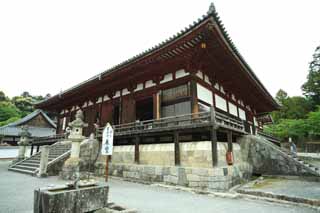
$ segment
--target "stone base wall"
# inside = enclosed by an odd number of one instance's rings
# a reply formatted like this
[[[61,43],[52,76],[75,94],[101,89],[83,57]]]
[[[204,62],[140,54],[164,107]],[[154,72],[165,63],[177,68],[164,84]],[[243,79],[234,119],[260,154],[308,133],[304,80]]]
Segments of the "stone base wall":
[[[230,189],[233,185],[239,184],[243,181],[247,180],[251,177],[252,167],[246,163],[240,163],[236,165],[230,166],[210,168],[197,168],[178,166],[158,166],[152,165],[130,164],[125,164],[111,163],[109,167],[109,175],[120,177],[130,181],[152,183],[152,182],[169,184],[211,190],[222,190],[222,191]],[[105,176],[105,163],[97,162],[95,169],[95,175],[100,176]]]
[[[188,142],[180,143],[180,158],[181,166],[186,167],[212,168],[212,162],[211,141],[203,141],[201,142]],[[141,145],[139,146],[140,156],[140,164],[147,165],[170,166],[174,166],[174,143],[169,143],[167,144],[155,144]],[[112,160],[113,163],[128,164],[134,164],[134,145],[127,145],[125,146],[115,146],[113,151]],[[218,142],[217,146],[218,150],[218,166],[227,166],[226,157],[227,147],[227,143]],[[233,147],[234,163],[237,164],[242,162],[240,147],[240,145],[234,142]]]
[[[282,175],[305,176],[320,176],[319,173],[312,168],[285,153],[280,148],[268,141],[262,138],[252,135],[248,135],[246,136],[242,136],[239,140],[241,147],[242,154],[243,160],[249,163],[253,166],[253,172],[258,174],[273,175]]]
[[[175,144],[172,143],[168,144],[154,144],[140,145],[139,148],[140,160],[140,164],[151,165],[160,165],[165,166],[165,165],[169,166],[169,165],[173,166],[174,164],[174,145]]]
[[[115,146],[113,151],[112,160],[109,166],[109,175],[120,177],[133,181],[142,182],[157,182],[190,187],[203,188],[211,190],[226,190],[242,181],[251,178],[252,168],[249,164],[242,161],[241,154],[240,145],[236,143],[233,144],[234,165],[228,166],[226,161],[227,143],[218,142],[218,163],[217,167],[212,168],[212,154],[210,141],[204,141],[200,142],[190,142],[180,143],[180,166],[174,166],[174,143],[164,144],[151,144],[139,146],[140,156],[140,164],[134,164],[134,145],[124,146]],[[105,176],[105,157],[101,156],[95,165],[95,174],[101,176]]]

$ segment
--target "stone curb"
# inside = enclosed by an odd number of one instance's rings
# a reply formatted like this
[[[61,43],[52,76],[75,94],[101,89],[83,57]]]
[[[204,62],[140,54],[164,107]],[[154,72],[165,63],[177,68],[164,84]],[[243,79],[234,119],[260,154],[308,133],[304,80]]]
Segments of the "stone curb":
[[[236,191],[242,194],[254,196],[256,197],[269,198],[281,201],[286,201],[290,203],[301,204],[306,205],[310,207],[315,208],[320,210],[320,200],[309,199],[296,197],[278,194],[271,193],[267,192],[253,191],[244,190],[240,189]]]
[[[306,203],[300,202],[296,202],[289,199],[288,200],[282,199],[278,197],[272,197],[264,196],[262,192],[260,195],[258,194],[241,193],[245,190],[242,190],[238,189],[244,185],[237,185],[233,187],[227,192],[218,192],[202,190],[186,187],[170,185],[168,185],[160,183],[147,184],[147,183],[139,183],[141,184],[145,184],[152,186],[156,186],[165,188],[173,190],[184,191],[197,194],[202,194],[207,195],[211,197],[227,198],[232,199],[241,199],[265,201],[267,202],[276,203],[283,205],[294,206],[311,208],[312,209],[319,210],[320,212],[320,205],[318,206],[313,205]],[[127,180],[123,178],[111,176],[109,178],[118,180],[127,181]],[[134,181],[128,181],[128,182],[132,182]],[[140,184],[138,183],[140,182],[135,182],[136,183]]]
[[[316,206],[306,203],[302,203],[276,198],[266,197],[262,195],[259,195],[245,194],[234,191],[236,188],[240,188],[242,186],[240,185],[234,186],[233,189],[228,192],[217,192],[201,190],[190,188],[177,186],[173,186],[161,184],[152,184],[152,186],[157,186],[167,188],[167,189],[178,190],[194,193],[199,194],[205,194],[211,197],[227,198],[232,199],[239,199],[256,200],[263,201],[280,204],[283,205],[292,206],[305,207],[317,210],[320,210],[320,206]]]

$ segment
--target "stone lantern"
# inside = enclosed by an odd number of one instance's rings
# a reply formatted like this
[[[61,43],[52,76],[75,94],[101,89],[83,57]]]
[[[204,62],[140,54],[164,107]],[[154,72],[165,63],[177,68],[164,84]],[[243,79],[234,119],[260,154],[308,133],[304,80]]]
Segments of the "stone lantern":
[[[87,138],[82,135],[83,131],[83,128],[89,126],[83,121],[84,115],[83,117],[83,113],[80,109],[76,114],[76,119],[69,124],[70,129],[71,127],[70,133],[67,140],[71,141],[71,154],[69,158],[66,161],[63,166],[61,174],[62,179],[76,179],[78,175],[79,177],[80,152],[80,148],[81,142],[85,139]]]
[[[69,157],[74,159],[72,160],[77,160],[79,159],[80,149],[80,144],[86,137],[85,138],[82,134],[83,132],[83,128],[88,126],[88,124],[84,123],[83,119],[84,119],[83,113],[80,109],[76,114],[76,119],[69,124],[69,127],[71,127],[71,130],[69,135],[68,138],[72,143],[71,152],[71,156]]]
[[[28,130],[28,126],[22,126],[21,129],[22,130],[20,134],[20,139],[18,143],[19,147],[19,151],[17,159],[15,161],[17,162],[25,159],[26,150],[26,146],[28,146],[30,142],[30,139],[31,135],[29,131]]]

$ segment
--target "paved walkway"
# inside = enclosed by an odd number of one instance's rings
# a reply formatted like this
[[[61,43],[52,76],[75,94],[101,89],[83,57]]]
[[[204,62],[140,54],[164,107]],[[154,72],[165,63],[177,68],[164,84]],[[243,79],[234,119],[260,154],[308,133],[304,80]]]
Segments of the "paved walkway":
[[[240,199],[216,198],[205,195],[194,194],[189,192],[173,190],[157,186],[153,186],[133,183],[112,179],[110,181],[110,201],[118,204],[137,209],[143,213],[172,213],[210,213],[214,212],[223,213],[307,213],[314,213],[318,211],[312,209],[293,206],[287,206],[278,204],[259,201],[255,201]],[[34,189],[52,184],[64,183],[56,177],[44,178],[41,179],[22,174],[7,171],[8,161],[0,161],[0,213],[13,213],[32,212],[33,206],[33,193]]]
[[[290,198],[298,198],[314,200],[320,200],[320,182],[315,182],[300,180],[290,180],[283,178],[276,178],[266,177],[262,180],[257,182],[259,183],[253,184],[257,181],[253,181],[240,188],[241,189],[247,192],[259,192],[272,194],[277,195],[282,195]]]

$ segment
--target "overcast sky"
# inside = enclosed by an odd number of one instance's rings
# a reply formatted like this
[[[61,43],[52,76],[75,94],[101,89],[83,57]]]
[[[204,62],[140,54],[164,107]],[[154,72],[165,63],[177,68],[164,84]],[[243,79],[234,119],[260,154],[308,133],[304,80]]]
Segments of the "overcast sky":
[[[119,0],[115,1],[99,0],[88,1],[78,0],[56,0],[52,1],[40,0],[10,0],[0,2],[0,88],[10,97],[20,94],[24,91],[28,91],[33,95],[55,94],[87,79],[161,42],[190,24],[206,13],[210,4],[211,0],[183,1],[176,0],[142,1],[125,1]],[[302,94],[300,87],[305,82],[309,64],[316,46],[320,45],[320,0],[215,0],[215,6],[226,28],[239,51],[268,90],[273,96],[281,88],[288,92],[290,96]]]

